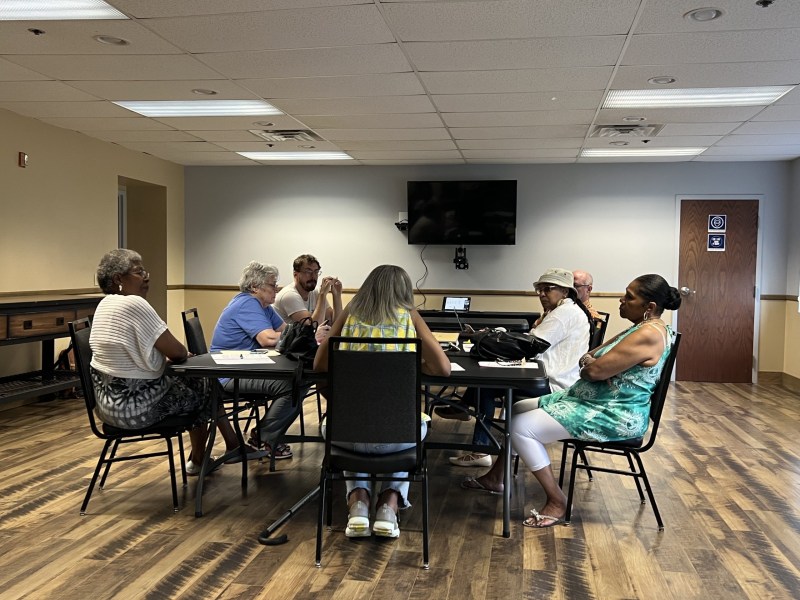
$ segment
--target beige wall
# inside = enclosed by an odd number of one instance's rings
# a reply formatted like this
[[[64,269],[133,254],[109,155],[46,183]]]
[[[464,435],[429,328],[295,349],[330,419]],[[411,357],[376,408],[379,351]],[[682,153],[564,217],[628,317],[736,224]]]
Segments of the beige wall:
[[[117,191],[120,176],[166,187],[167,283],[181,286],[184,281],[184,178],[182,166],[5,111],[0,109],[0,212],[4,229],[0,237],[0,292],[82,290],[93,287],[95,270],[100,257],[117,244]],[[29,345],[0,347],[0,375],[38,367],[38,347]],[[168,293],[167,314],[180,313],[183,295]],[[29,154],[29,166],[23,169],[17,166],[18,151]]]
[[[800,315],[798,312],[798,302],[793,300],[785,302],[785,334],[783,368],[783,372],[796,378],[800,378]]]

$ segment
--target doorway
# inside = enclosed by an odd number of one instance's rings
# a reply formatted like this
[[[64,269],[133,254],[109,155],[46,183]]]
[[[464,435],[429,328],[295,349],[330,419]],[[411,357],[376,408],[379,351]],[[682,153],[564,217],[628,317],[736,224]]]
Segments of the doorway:
[[[682,304],[677,314],[678,328],[683,334],[680,357],[676,367],[676,380],[711,382],[753,382],[755,368],[755,329],[756,325],[759,205],[759,199],[707,199],[686,197],[679,199],[679,251],[678,286],[682,296]]]
[[[125,246],[142,254],[143,264],[150,274],[150,287],[147,299],[162,319],[167,320],[167,208],[166,187],[120,176],[118,183],[124,200],[120,205],[120,240]]]

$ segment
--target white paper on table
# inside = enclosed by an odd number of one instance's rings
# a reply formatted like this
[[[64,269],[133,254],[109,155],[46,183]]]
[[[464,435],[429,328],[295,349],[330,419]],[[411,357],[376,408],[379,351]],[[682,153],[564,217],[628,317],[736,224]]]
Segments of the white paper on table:
[[[259,352],[225,350],[217,352],[210,353],[216,364],[230,364],[228,365],[239,364],[245,365],[254,364],[274,364],[274,361],[265,353]]]
[[[538,364],[535,362],[526,362],[520,365],[510,365],[500,364],[496,362],[492,361],[479,361],[479,366],[483,367],[506,368],[538,369]]]
[[[451,372],[456,371],[464,371],[464,368],[460,365],[456,363],[451,362]]]

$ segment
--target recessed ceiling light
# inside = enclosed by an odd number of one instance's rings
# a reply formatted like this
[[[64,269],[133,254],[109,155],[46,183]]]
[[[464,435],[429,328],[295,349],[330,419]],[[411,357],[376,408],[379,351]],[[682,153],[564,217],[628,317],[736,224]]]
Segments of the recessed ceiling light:
[[[623,123],[624,122],[641,122],[646,120],[646,118],[644,117],[632,116],[627,116],[622,118]]]
[[[653,77],[647,80],[649,83],[657,85],[667,85],[677,82],[676,78],[669,76],[656,76],[658,77]]]
[[[192,93],[199,95],[213,96],[218,94],[218,92],[214,90],[209,89],[197,88],[196,88],[191,90]]]
[[[660,107],[710,107],[733,106],[765,106],[773,103],[796,86],[731,87],[725,88],[696,88],[653,90],[610,90],[601,108]]]
[[[343,152],[238,152],[237,154],[249,159],[259,161],[304,161],[327,160],[352,160],[352,157]]]
[[[708,148],[702,147],[687,147],[683,148],[675,147],[673,148],[588,148],[581,151],[580,156],[585,158],[614,157],[647,157],[692,156],[699,155]]]
[[[33,21],[50,20],[89,20],[98,19],[109,20],[128,19],[128,17],[102,0],[4,0],[0,6],[0,20],[16,21],[27,20]]]
[[[120,46],[124,46],[131,45],[129,41],[122,38],[106,35],[97,35],[92,38],[102,44],[109,45]]]
[[[122,107],[147,117],[217,116],[279,115],[284,113],[265,101],[241,100],[195,100],[193,101],[119,101],[113,102]]]
[[[684,18],[690,19],[699,22],[705,22],[714,20],[719,18],[724,14],[722,10],[711,7],[701,8],[695,9],[684,14]]]
[[[313,145],[299,145],[298,147],[306,149],[313,149],[316,147]]]
[[[269,122],[271,121],[257,121],[252,125],[257,125],[260,127],[275,127],[275,123]]]
[[[608,145],[615,146],[628,146],[629,144],[629,142],[625,141],[613,141],[608,143],[610,144]]]

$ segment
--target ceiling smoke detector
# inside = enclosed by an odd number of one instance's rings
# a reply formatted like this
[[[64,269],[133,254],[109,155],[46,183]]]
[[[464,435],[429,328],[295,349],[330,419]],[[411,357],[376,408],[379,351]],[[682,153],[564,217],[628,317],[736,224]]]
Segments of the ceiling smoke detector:
[[[253,134],[263,139],[268,142],[274,143],[283,142],[306,142],[323,141],[323,138],[311,130],[248,130]]]
[[[663,129],[664,125],[648,124],[650,125],[624,124],[620,125],[599,125],[595,127],[589,137],[617,137],[624,136],[640,138],[645,137],[651,137],[655,136]]]

